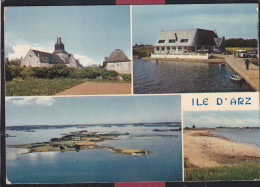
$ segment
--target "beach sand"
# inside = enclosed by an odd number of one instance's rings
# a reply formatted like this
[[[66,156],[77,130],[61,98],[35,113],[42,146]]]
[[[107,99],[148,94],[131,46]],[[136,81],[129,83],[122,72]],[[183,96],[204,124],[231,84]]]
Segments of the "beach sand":
[[[88,82],[88,81],[76,86],[56,94],[54,95],[104,95],[109,94],[107,95],[114,94],[131,94],[131,83],[118,83],[100,82]]]
[[[213,167],[218,166],[222,164],[233,164],[241,162],[257,161],[256,160],[260,161],[260,147],[252,145],[236,142],[230,140],[216,135],[214,134],[214,130],[184,130],[184,157],[189,160],[192,165],[203,168],[204,167]]]

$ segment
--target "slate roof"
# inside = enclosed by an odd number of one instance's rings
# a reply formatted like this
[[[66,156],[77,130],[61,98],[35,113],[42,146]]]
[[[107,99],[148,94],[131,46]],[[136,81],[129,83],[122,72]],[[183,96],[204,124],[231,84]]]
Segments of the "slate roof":
[[[39,56],[39,58],[42,63],[57,64],[64,64],[64,63],[60,58],[58,55],[53,54],[49,53],[36,50],[31,50],[36,54],[34,55]]]
[[[175,30],[161,31],[161,32],[159,36],[154,45],[155,46],[186,46],[205,45],[215,45],[215,43],[214,38],[218,38],[218,37],[215,31],[211,30],[209,30],[196,28],[194,29]]]
[[[110,55],[109,57],[105,57],[105,61],[103,62],[122,62],[131,61],[125,54],[121,49],[115,49]]]

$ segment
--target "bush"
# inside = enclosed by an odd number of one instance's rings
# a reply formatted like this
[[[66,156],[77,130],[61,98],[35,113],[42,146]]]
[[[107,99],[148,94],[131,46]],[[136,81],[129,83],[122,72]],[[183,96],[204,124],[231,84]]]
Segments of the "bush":
[[[32,71],[28,68],[17,66],[9,65],[5,65],[5,79],[8,81],[10,81],[14,79],[14,78],[18,78],[25,79],[31,76],[32,76]]]
[[[34,67],[36,68],[32,68],[33,73],[33,77],[36,78],[46,78],[47,70],[48,70],[47,67]]]
[[[64,78],[68,77],[70,73],[70,69],[73,69],[66,66],[67,65],[60,64],[56,64],[50,67],[38,67],[32,68],[33,72],[33,76],[36,78],[45,78],[52,79],[61,77]]]
[[[129,82],[132,80],[131,74],[122,74],[120,75],[124,78],[122,79]]]
[[[103,79],[116,78],[119,74],[115,71],[106,70],[106,69],[98,67],[88,67],[81,69],[77,69],[70,67],[67,66],[63,64],[57,64],[50,67],[26,67],[7,65],[5,67],[5,72],[6,80],[9,81],[14,80],[12,79],[17,78],[25,79],[32,78],[48,79],[61,78],[82,79],[95,79],[101,76]],[[132,80],[130,75],[123,75],[123,79],[128,79]]]

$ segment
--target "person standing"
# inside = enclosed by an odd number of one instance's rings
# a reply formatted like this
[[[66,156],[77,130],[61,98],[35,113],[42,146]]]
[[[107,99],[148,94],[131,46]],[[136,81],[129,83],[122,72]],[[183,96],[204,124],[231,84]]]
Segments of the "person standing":
[[[250,62],[247,58],[245,61],[247,71],[248,69],[249,71],[249,66]]]

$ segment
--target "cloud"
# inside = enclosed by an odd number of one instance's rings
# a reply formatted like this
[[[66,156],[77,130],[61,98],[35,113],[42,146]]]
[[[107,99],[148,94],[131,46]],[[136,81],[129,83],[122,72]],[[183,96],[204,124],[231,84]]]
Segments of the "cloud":
[[[79,59],[80,63],[81,64],[86,67],[86,66],[97,65],[102,64],[98,62],[97,62],[90,58],[86,56],[77,54],[74,54],[75,58],[78,59]]]
[[[26,43],[24,44],[17,44],[11,45],[13,44],[7,44],[5,48],[6,50],[6,57],[8,57],[10,59],[15,59],[23,57],[27,54],[30,49],[33,49],[46,52],[52,53],[53,51],[53,49],[44,47],[39,45],[40,44],[30,44]]]
[[[19,106],[37,105],[46,106],[52,106],[55,101],[54,98],[50,97],[33,97],[17,98],[8,98],[7,96],[6,100],[6,104],[10,105]]]
[[[200,127],[216,127],[220,126],[237,127],[255,126],[259,126],[259,119],[257,113],[258,112],[252,112],[249,116],[247,112],[242,113],[238,112],[227,112],[224,114],[221,112],[204,112],[206,113],[201,112],[197,113],[192,113],[188,112],[184,114],[184,127],[190,127],[193,125]]]

